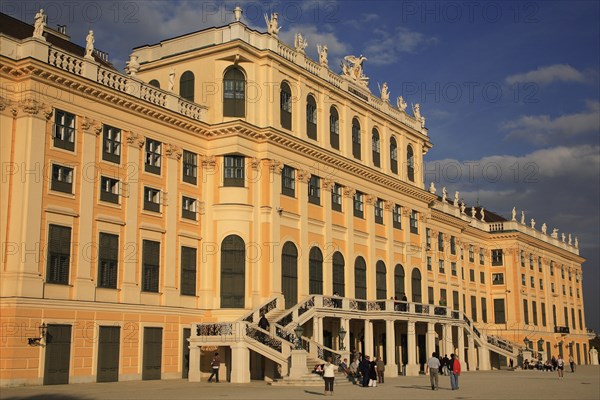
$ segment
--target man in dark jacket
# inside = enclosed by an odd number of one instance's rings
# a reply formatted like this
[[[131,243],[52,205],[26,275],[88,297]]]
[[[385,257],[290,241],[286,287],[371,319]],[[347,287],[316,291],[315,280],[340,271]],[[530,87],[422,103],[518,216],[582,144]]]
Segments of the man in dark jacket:
[[[360,369],[362,376],[362,386],[364,387],[368,387],[370,376],[369,378],[370,366],[370,361],[369,356],[364,356],[360,363]]]

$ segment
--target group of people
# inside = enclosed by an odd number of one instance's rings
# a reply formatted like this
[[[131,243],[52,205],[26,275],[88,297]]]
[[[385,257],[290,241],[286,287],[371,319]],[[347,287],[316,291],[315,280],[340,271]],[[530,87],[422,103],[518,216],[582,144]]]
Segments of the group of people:
[[[561,355],[557,357],[553,356],[544,363],[542,362],[541,358],[537,360],[531,360],[525,359],[523,363],[523,370],[531,369],[530,370],[534,369],[540,371],[558,371],[558,375],[559,379],[562,379],[564,375],[564,370],[565,362]],[[569,358],[569,363],[572,374],[575,372],[575,362],[572,355]]]
[[[451,390],[459,390],[459,378],[461,371],[461,365],[457,355],[451,354],[449,360],[447,356],[441,359],[435,351],[427,362],[426,369],[426,375],[428,372],[430,376],[431,390],[438,390],[439,386],[439,374],[448,374],[450,377]]]
[[[338,367],[338,371],[344,374],[352,383],[365,387],[376,387],[378,383],[380,384],[384,383],[385,364],[381,357],[377,357],[372,359],[367,355],[363,355],[354,349],[351,351],[351,361],[348,365],[348,359],[345,357]]]

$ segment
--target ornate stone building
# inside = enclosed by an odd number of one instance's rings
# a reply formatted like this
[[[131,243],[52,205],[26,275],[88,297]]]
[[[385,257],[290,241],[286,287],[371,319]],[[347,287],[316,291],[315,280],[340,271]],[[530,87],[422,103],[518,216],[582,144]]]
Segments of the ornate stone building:
[[[42,14],[33,26],[1,14],[0,24],[1,236],[2,243],[0,385],[178,378],[200,379],[210,368],[210,357],[217,348],[222,355],[222,369],[231,383],[289,375],[292,349],[303,346],[310,362],[347,356],[352,348],[385,359],[387,375],[417,374],[432,351],[460,354],[468,370],[497,368],[512,359],[572,353],[578,363],[587,363],[588,352],[582,292],[582,263],[577,244],[479,208],[467,207],[423,187],[423,157],[432,146],[418,104],[409,115],[402,97],[392,106],[385,83],[378,98],[369,91],[363,56],[346,56],[341,75],[328,67],[327,46],[319,46],[319,63],[305,55],[306,41],[300,34],[293,49],[279,40],[276,15],[268,19],[268,34],[254,31],[238,21],[133,49],[125,74],[116,71],[94,45],[93,31],[88,34],[86,49],[73,44],[65,33],[47,28]],[[266,331],[256,325],[262,313],[271,323]]]

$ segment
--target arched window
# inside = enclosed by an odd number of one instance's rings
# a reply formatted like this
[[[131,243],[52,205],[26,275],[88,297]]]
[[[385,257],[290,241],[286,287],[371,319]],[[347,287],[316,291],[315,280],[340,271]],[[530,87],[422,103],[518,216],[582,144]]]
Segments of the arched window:
[[[316,102],[313,96],[309,95],[307,98],[306,109],[307,136],[312,139],[317,140],[317,109]]]
[[[186,71],[181,75],[180,80],[180,96],[185,99],[189,101],[194,101],[194,91],[195,79],[194,74],[190,71]]]
[[[376,299],[387,299],[386,278],[386,267],[383,261],[379,260],[376,264]]]
[[[323,294],[323,258],[321,250],[316,246],[311,248],[309,255],[309,294]]]
[[[390,137],[390,164],[391,172],[397,174],[398,172],[398,166],[397,147],[397,143],[394,137]]]
[[[414,155],[413,151],[412,146],[408,145],[407,148],[407,159],[406,157],[407,163],[407,178],[412,182],[414,182]]]
[[[225,72],[223,80],[223,115],[226,117],[245,117],[245,77],[242,71],[236,67],[231,67]]]
[[[332,106],[330,109],[330,144],[332,148],[339,150],[339,115],[336,108]]]
[[[292,124],[292,96],[290,87],[287,82],[282,82],[280,90],[280,121],[283,128],[291,130]]]
[[[399,300],[401,300],[403,295],[405,295],[405,272],[403,267],[400,263],[395,266],[394,277],[394,287],[395,297]]]
[[[286,242],[283,247],[282,251],[281,268],[282,278],[281,282],[282,288],[282,293],[285,299],[285,308],[287,309],[292,307],[298,303],[298,291],[297,278],[298,274],[297,267],[297,262],[298,254],[296,246],[291,242]]]
[[[367,292],[366,277],[366,263],[363,257],[360,256],[355,259],[355,299],[366,299]]]
[[[373,162],[374,166],[379,167],[380,167],[380,137],[379,133],[377,129],[373,128],[372,133],[372,152]]]
[[[412,291],[412,301],[417,303],[421,303],[422,302],[421,287],[421,274],[419,269],[418,268],[414,268],[412,272],[412,280],[411,278],[412,283],[411,287]]]
[[[361,147],[360,128],[360,124],[357,118],[353,118],[352,123],[352,153],[354,157],[359,160],[361,159]]]
[[[343,256],[340,252],[336,252],[333,254],[332,263],[333,293],[336,293],[343,297],[345,296],[345,264]]]
[[[245,308],[245,243],[238,235],[231,235],[223,239],[221,246],[221,308]]]
[[[150,82],[149,80],[149,85],[153,86],[157,88],[160,88],[160,84],[158,80],[154,79],[153,78]]]

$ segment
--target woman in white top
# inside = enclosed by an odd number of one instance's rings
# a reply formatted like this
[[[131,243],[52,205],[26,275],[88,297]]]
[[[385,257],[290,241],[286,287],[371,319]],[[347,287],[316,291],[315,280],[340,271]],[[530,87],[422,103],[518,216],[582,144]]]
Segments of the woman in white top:
[[[333,388],[335,376],[335,372],[336,366],[332,362],[332,358],[328,356],[326,363],[323,368],[323,376],[325,383],[325,395],[333,395]]]

